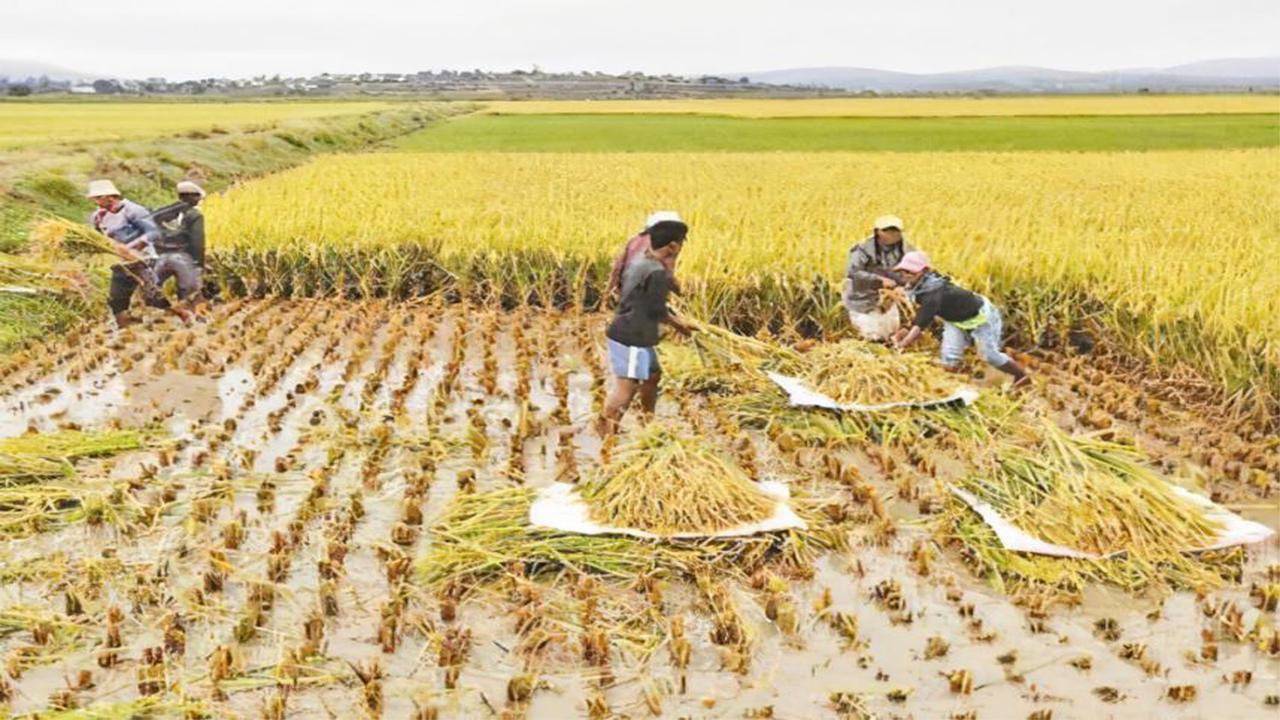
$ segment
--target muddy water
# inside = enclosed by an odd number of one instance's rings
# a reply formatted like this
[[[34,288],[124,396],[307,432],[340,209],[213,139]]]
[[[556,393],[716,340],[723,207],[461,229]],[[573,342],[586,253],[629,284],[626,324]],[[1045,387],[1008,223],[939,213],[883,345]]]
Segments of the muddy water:
[[[186,696],[208,703],[215,717],[260,717],[281,696],[289,717],[362,715],[366,694],[351,667],[379,663],[384,716],[409,717],[417,706],[438,708],[441,717],[488,718],[508,707],[507,682],[524,672],[535,672],[538,684],[524,712],[531,718],[585,717],[589,701],[602,701],[614,715],[688,717],[741,717],[750,711],[782,718],[836,717],[828,696],[856,692],[879,717],[941,718],[972,710],[981,718],[1020,718],[1047,709],[1057,718],[1158,717],[1266,717],[1265,696],[1276,692],[1280,663],[1244,641],[1219,640],[1215,662],[1200,661],[1202,629],[1221,626],[1203,608],[1228,604],[1244,630],[1277,618],[1254,607],[1246,589],[1280,559],[1277,543],[1252,548],[1243,583],[1199,600],[1188,593],[1138,598],[1107,588],[1090,588],[1080,605],[1033,618],[944,552],[923,577],[907,558],[924,533],[915,501],[894,498],[894,486],[862,452],[842,456],[885,493],[899,530],[885,545],[862,544],[819,560],[811,580],[790,580],[788,594],[799,614],[799,632],[785,635],[765,614],[765,598],[741,578],[719,577],[753,640],[745,673],[726,667],[724,649],[709,642],[714,622],[702,593],[687,581],[666,579],[657,606],[625,583],[601,582],[597,626],[610,629],[609,682],[583,659],[583,605],[572,577],[537,581],[552,639],[534,667],[519,654],[511,586],[479,589],[459,605],[455,621],[442,621],[440,600],[411,584],[398,588],[388,581],[389,557],[419,557],[432,543],[427,529],[473,471],[477,491],[507,487],[511,426],[526,401],[537,429],[521,447],[527,484],[540,487],[557,479],[562,434],[571,438],[580,473],[597,463],[599,442],[586,426],[598,406],[592,388],[600,357],[600,318],[534,312],[506,317],[463,306],[275,302],[226,305],[193,332],[158,321],[117,335],[98,331],[10,376],[0,391],[0,436],[68,426],[163,425],[184,439],[181,448],[153,449],[81,468],[86,486],[138,481],[119,511],[135,522],[70,523],[4,542],[0,570],[17,578],[0,587],[0,608],[63,623],[66,632],[40,644],[30,621],[16,620],[0,632],[0,653],[6,662],[29,653],[26,672],[9,675],[12,712],[41,711],[82,669],[91,672],[94,686],[69,690],[78,704],[134,700],[145,649],[163,645],[168,617],[182,616],[186,647],[164,655],[170,699]],[[308,660],[293,688],[284,658],[304,643],[306,622],[321,609],[321,566],[354,501],[361,505],[335,585],[338,614],[323,617],[319,657]],[[761,467],[816,497],[840,492],[823,477],[816,453],[783,453],[764,437],[754,436]],[[392,536],[416,477],[429,456],[436,470],[424,494],[422,531],[398,545]],[[446,689],[438,648],[449,627],[470,629],[471,647],[454,689]],[[694,649],[686,672],[673,667],[668,631],[675,616],[683,618]],[[102,667],[107,610],[122,610],[118,662]],[[891,612],[873,600],[874,587],[890,579],[898,583],[910,613]],[[233,649],[232,675],[217,693],[208,678],[212,657],[220,646]],[[404,593],[395,648],[383,648],[378,629],[398,593]],[[519,399],[514,323],[523,323],[530,393]],[[254,614],[253,587],[274,586],[274,596],[243,640],[243,619]],[[837,611],[857,617],[857,642],[838,635],[828,619]],[[973,673],[973,694],[953,694],[945,675],[960,669]],[[664,423],[688,424],[681,406],[665,397],[657,410]],[[271,549],[283,541],[287,567],[270,583]],[[1275,524],[1273,506],[1255,497],[1247,515]],[[1165,694],[1179,684],[1196,686],[1196,700],[1175,704]],[[466,439],[474,417],[483,421],[484,448],[478,454]],[[244,541],[230,549],[223,538],[242,515]],[[461,346],[456,383],[444,388],[448,363]],[[82,599],[83,614],[67,616],[67,591]],[[925,657],[931,637],[948,643],[945,655]],[[1116,634],[1104,638],[1094,628],[1098,619],[1114,620]],[[485,389],[487,351],[495,360],[492,394]],[[1251,683],[1232,685],[1232,674],[1252,672]],[[146,507],[155,507],[153,523],[137,522]],[[1143,644],[1143,664],[1124,647]],[[567,397],[557,393],[557,374],[566,378]],[[816,609],[827,591],[833,606]]]

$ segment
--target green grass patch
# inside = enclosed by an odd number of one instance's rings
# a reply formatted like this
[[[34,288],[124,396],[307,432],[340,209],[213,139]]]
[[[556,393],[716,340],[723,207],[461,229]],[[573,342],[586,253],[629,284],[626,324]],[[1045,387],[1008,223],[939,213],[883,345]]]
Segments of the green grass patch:
[[[1221,115],[1181,116],[975,117],[955,118],[782,118],[757,119],[682,115],[589,115],[461,116],[404,137],[395,143],[399,150],[429,152],[493,151],[504,152],[642,152],[887,151],[910,152],[963,151],[1113,151],[1271,147],[1280,145],[1280,115]]]

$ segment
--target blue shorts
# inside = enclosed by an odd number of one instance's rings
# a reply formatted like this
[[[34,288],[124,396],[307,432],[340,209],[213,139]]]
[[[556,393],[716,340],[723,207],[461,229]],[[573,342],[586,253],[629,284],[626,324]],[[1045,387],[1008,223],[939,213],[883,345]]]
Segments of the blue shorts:
[[[660,374],[661,370],[655,348],[651,346],[638,347],[625,345],[610,338],[606,338],[611,369],[615,376],[642,381],[647,380],[654,375]]]

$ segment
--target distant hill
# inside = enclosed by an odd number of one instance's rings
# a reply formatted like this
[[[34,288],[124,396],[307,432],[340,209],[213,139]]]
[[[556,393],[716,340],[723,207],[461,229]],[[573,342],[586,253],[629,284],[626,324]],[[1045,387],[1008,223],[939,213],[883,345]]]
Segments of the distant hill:
[[[83,81],[98,79],[105,76],[93,75],[51,64],[33,61],[4,59],[0,58],[0,78],[16,81],[25,80],[29,78],[34,79],[45,76],[52,80]]]
[[[1094,72],[1069,71],[1027,66],[1005,66],[954,72],[924,74],[899,72],[857,67],[817,67],[728,74],[733,77],[744,75],[758,83],[818,86],[844,90],[864,90],[895,93],[928,92],[1130,92],[1145,89],[1163,92],[1257,88],[1280,89],[1280,57],[1208,60],[1165,68],[1147,68]]]

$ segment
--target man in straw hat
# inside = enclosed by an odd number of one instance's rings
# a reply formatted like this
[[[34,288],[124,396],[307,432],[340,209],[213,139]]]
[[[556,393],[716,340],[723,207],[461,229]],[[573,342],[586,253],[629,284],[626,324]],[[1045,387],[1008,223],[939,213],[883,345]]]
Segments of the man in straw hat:
[[[842,300],[852,324],[864,339],[879,342],[888,342],[901,325],[902,320],[897,305],[882,308],[880,290],[898,287],[899,282],[891,270],[905,254],[915,250],[903,237],[903,221],[895,215],[884,215],[874,221],[872,235],[852,248],[849,253],[842,289]]]
[[[188,317],[185,311],[172,307],[160,293],[153,265],[157,255],[154,245],[160,236],[160,231],[145,207],[124,198],[111,180],[99,179],[90,182],[86,195],[95,202],[97,208],[88,219],[91,225],[116,243],[118,253],[126,262],[112,266],[108,298],[108,304],[119,328],[137,322],[127,313],[134,291],[141,288],[146,305],[169,310],[184,320]]]
[[[986,363],[1014,377],[1013,388],[1020,388],[1030,382],[1029,372],[1012,358],[1001,351],[1002,318],[999,310],[984,297],[955,285],[949,278],[934,271],[926,254],[918,250],[905,254],[893,269],[903,275],[914,299],[919,307],[911,328],[898,330],[893,339],[900,350],[911,346],[932,323],[936,316],[942,318],[944,326],[941,348],[941,362],[947,369],[958,370],[967,346],[973,343]]]
[[[161,235],[156,245],[159,256],[154,270],[159,284],[163,285],[171,277],[175,279],[179,297],[184,303],[193,304],[200,299],[205,255],[205,240],[203,216],[198,207],[205,194],[200,186],[190,181],[182,181],[176,186],[178,201],[155,211],[152,216],[161,229]]]
[[[660,323],[666,323],[685,336],[692,335],[693,329],[670,312],[667,301],[672,290],[673,278],[671,271],[687,237],[688,227],[680,220],[660,220],[647,228],[649,247],[644,254],[627,264],[621,282],[621,300],[613,320],[606,330],[609,360],[616,382],[606,402],[596,428],[602,438],[616,431],[627,408],[638,393],[643,413],[652,414],[656,406],[661,371],[655,347],[659,340]]]
[[[676,211],[656,211],[647,218],[644,229],[630,239],[613,262],[607,288],[608,297],[619,300],[621,293],[623,276],[626,269],[634,260],[643,256],[650,249],[650,232],[658,224],[664,222],[684,223],[681,217]],[[674,275],[675,269],[675,260],[673,259],[663,266],[671,273],[672,292],[680,293],[679,284]]]

